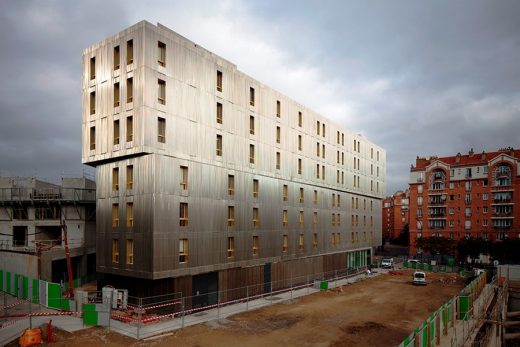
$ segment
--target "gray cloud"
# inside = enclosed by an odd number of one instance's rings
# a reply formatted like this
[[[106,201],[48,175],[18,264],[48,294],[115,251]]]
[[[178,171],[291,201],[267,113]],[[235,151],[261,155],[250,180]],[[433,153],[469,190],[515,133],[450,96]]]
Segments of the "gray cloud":
[[[199,2],[185,1],[129,2],[5,1],[0,3],[0,155],[0,174],[16,174],[52,177],[67,173],[81,174],[81,55],[84,48],[143,19],[161,23],[237,64],[238,68],[354,131],[361,132],[373,141],[387,149],[387,174],[388,192],[406,188],[410,166],[418,155],[450,155],[473,148],[477,151],[520,145],[520,71],[518,60],[520,53],[520,3],[515,1],[397,1],[387,2],[365,1],[272,1],[240,2],[231,0],[216,2],[207,0]]]

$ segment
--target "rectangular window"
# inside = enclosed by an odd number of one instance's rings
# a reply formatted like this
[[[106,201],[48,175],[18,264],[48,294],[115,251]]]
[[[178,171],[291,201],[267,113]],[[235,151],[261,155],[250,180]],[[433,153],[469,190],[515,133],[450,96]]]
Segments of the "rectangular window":
[[[316,225],[318,224],[318,212],[314,212],[313,215],[313,224]]]
[[[342,133],[342,144],[344,147],[344,133]]]
[[[229,227],[233,226],[235,225],[234,210],[234,206],[228,206],[228,216],[227,223]]]
[[[315,205],[318,204],[318,191],[316,190],[314,190],[314,203]]]
[[[304,203],[304,188],[300,188],[299,190],[300,192],[300,196],[299,201],[300,203]]]
[[[188,188],[188,167],[184,166],[180,166],[180,174],[181,178],[180,185],[183,190],[187,190]]]
[[[337,197],[337,207],[341,207],[340,204],[341,206],[340,194],[338,194]]]
[[[322,124],[322,128],[323,132],[322,130],[322,136],[325,137],[325,135],[326,125],[324,124]]]
[[[126,119],[126,141],[129,142],[133,141],[133,118],[134,117],[130,116],[126,118]]]
[[[298,114],[298,126],[301,127],[302,127],[302,122],[303,124],[302,117],[302,112],[299,111]]]
[[[259,181],[257,179],[253,179],[253,196],[254,198],[258,198],[259,194]]]
[[[188,204],[186,203],[180,203],[179,223],[180,226],[188,226],[189,221],[188,208]]]
[[[120,139],[120,124],[119,120],[115,120],[113,123],[113,145],[119,145]]]
[[[126,210],[126,224],[127,228],[133,228],[134,224],[133,213],[133,203],[127,203]]]
[[[127,101],[125,102],[129,103],[133,102],[133,78],[128,78],[126,82],[126,91]]]
[[[234,195],[234,175],[228,175],[228,195]]]
[[[325,158],[326,151],[325,150],[325,144],[322,144],[322,158]]]
[[[281,137],[281,129],[278,125],[276,128],[276,143],[280,143],[281,139],[280,141]]]
[[[250,116],[249,128],[249,132],[252,136],[253,135],[255,134],[255,121],[254,116]]]
[[[302,148],[302,136],[300,135],[298,135],[298,150],[300,150],[301,152]]]
[[[216,107],[216,119],[217,123],[222,124],[223,122],[223,106],[222,104],[217,102]]]
[[[288,237],[287,235],[283,235],[283,241],[282,248],[282,252],[284,252],[284,253],[288,251]]]
[[[222,135],[216,135],[216,155],[218,156],[222,156]]]
[[[228,237],[228,258],[233,258],[235,255],[235,238],[233,237]]]
[[[320,165],[318,164],[316,164],[316,178],[319,179],[320,177]]]
[[[163,143],[167,142],[166,141],[165,137],[166,133],[166,120],[163,118],[159,117],[158,120],[158,142]]]
[[[120,84],[119,82],[114,84],[114,98],[113,103],[114,107],[119,107],[120,105]]]
[[[188,262],[189,254],[189,246],[188,239],[179,239],[179,263],[186,263]]]
[[[255,146],[252,144],[250,144],[249,147],[249,160],[250,164],[254,164],[255,162]]]
[[[217,91],[222,92],[222,89],[223,75],[221,71],[217,70],[217,82],[216,87]]]
[[[304,211],[299,211],[299,222],[300,226],[303,226],[304,224]]]
[[[90,108],[90,115],[91,115],[95,114],[96,110],[96,95],[95,91],[92,91],[90,94],[89,104]]]
[[[259,226],[259,209],[257,208],[253,208],[253,226],[255,227]]]
[[[114,70],[118,70],[120,67],[120,49],[119,45],[117,46],[115,46],[113,52],[113,62]]]
[[[331,225],[334,226],[336,225],[336,217],[335,213],[332,213],[331,218]]]
[[[488,193],[483,193],[482,196],[483,201],[484,200],[488,200]]]
[[[91,80],[95,79],[96,75],[96,61],[95,57],[91,57],[90,60],[90,80]]]
[[[322,165],[322,180],[325,180],[325,167],[326,166]]]
[[[118,241],[117,239],[113,239],[112,242],[112,262],[115,263],[119,263],[119,252]]]
[[[128,190],[132,190],[133,188],[133,165],[127,165],[126,172],[126,189]]]
[[[276,102],[276,115],[279,119],[281,116],[281,103],[278,99]]]
[[[337,144],[340,144],[340,133],[341,132],[337,131]]]
[[[320,127],[321,129],[320,121],[317,121],[316,124],[317,135],[320,135]]]
[[[158,64],[163,67],[165,67],[166,63],[166,44],[162,42],[158,41]]]
[[[299,236],[299,250],[304,250],[304,236],[305,235],[301,234]]]
[[[112,204],[112,227],[114,228],[119,227],[119,206],[116,202],[116,204]]]
[[[283,201],[288,201],[288,185],[283,185]]]
[[[164,80],[158,79],[158,102],[163,105],[165,105],[166,97],[166,83]]]
[[[288,210],[283,210],[283,216],[282,225],[283,227],[287,227],[288,225]]]
[[[336,201],[336,196],[334,192],[332,195],[332,207],[335,207]]]
[[[252,87],[250,87],[249,96],[250,101],[250,105],[253,106],[255,105],[255,89]]]
[[[133,63],[133,40],[129,40],[128,42],[127,40],[127,65],[129,65]]]
[[[316,146],[316,154],[319,158],[320,154],[320,143],[318,142]]]
[[[113,168],[112,173],[112,190],[115,191],[119,191],[119,169],[117,168]]]
[[[133,265],[134,261],[133,252],[133,240],[127,240],[126,243],[126,264],[129,265]]]
[[[259,237],[257,236],[253,236],[253,247],[252,252],[253,250],[253,255],[258,255],[259,253]]]
[[[317,249],[318,247],[318,237],[317,233],[313,233],[313,249]]]
[[[278,170],[280,169],[281,161],[281,156],[280,152],[276,152],[276,169]]]
[[[300,157],[298,160],[298,174],[301,175],[302,173],[302,160]]]

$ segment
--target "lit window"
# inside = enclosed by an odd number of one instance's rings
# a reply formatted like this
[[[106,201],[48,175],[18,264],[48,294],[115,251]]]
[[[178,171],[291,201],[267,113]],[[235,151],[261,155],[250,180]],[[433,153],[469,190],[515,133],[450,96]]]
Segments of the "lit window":
[[[126,243],[126,262],[128,265],[132,265],[134,263],[133,250],[133,240],[127,240]]]
[[[128,116],[126,120],[126,130],[127,132],[126,141],[129,142],[133,141],[133,118],[132,116]]]
[[[127,203],[126,210],[126,225],[128,228],[132,228],[134,226],[133,211],[133,203]]]
[[[90,131],[89,146],[90,150],[95,150],[95,127],[93,126],[94,127],[90,127]]]
[[[133,102],[133,78],[128,78],[126,82],[127,103],[129,103]]]
[[[253,236],[253,255],[258,255],[259,253],[259,237],[257,236]]]
[[[179,263],[184,263],[188,262],[189,254],[189,246],[188,239],[180,239],[179,242]]]
[[[235,222],[234,213],[234,206],[228,206],[228,216],[227,223],[228,221],[228,226],[234,226]]]
[[[119,252],[118,241],[117,239],[113,239],[112,242],[112,262],[114,263],[118,263],[119,261]]]
[[[119,227],[119,206],[118,204],[112,204],[112,227],[114,228]]]
[[[119,145],[120,139],[120,124],[119,120],[115,120],[113,123],[113,145]]]
[[[90,60],[90,80],[91,80],[95,79],[96,73],[96,64],[95,66],[96,61],[95,57],[91,57]]]
[[[113,168],[112,173],[112,190],[115,191],[119,191],[119,169],[117,168]]]
[[[113,57],[113,62],[114,70],[118,70],[120,67],[120,49],[119,45],[115,47],[114,46]]]
[[[222,88],[223,76],[222,72],[217,70],[217,82],[216,87],[217,91],[222,92]]]
[[[222,156],[222,135],[216,135],[216,155],[218,156]]]
[[[228,175],[228,195],[234,195],[234,175]]]
[[[114,84],[114,98],[113,103],[114,107],[119,107],[120,105],[120,84],[119,82]]]
[[[183,190],[187,190],[188,188],[188,167],[184,166],[180,166],[180,172],[181,178],[180,185]]]
[[[234,237],[228,237],[228,241],[227,254],[228,258],[230,258],[234,257],[235,252]]]
[[[188,204],[186,203],[180,203],[179,226],[187,226],[189,221],[188,212]]]
[[[95,91],[92,91],[90,94],[89,107],[90,105],[90,113],[91,115],[95,114],[96,110],[96,95]]]
[[[129,40],[128,42],[127,40],[127,65],[129,65],[133,63],[133,40]]]
[[[253,208],[253,226],[255,227],[259,226],[259,209],[257,208]]]
[[[166,119],[164,118],[160,118],[159,116],[158,121],[158,142],[163,143],[167,142],[166,141],[165,137],[166,133]]]
[[[318,212],[314,212],[313,215],[313,224],[316,225],[318,224]]]
[[[304,224],[304,211],[299,211],[299,222],[300,226],[303,226]]]
[[[257,179],[253,179],[253,196],[254,198],[258,198],[259,192],[259,181]]]
[[[317,249],[318,247],[318,237],[317,233],[313,233],[313,249]]]
[[[287,252],[288,248],[288,237],[287,235],[283,235],[283,239],[282,252]]]
[[[133,165],[128,165],[126,171],[126,189],[129,190],[133,189]]]
[[[288,225],[288,210],[283,210],[283,218],[282,225],[283,227],[287,227]]]
[[[166,44],[159,41],[158,42],[158,64],[161,66],[165,67],[166,63]]]
[[[217,123],[222,124],[223,122],[223,106],[222,104],[217,102],[216,106],[216,119]]]
[[[299,236],[299,250],[304,250],[304,236],[305,235],[301,234]]]

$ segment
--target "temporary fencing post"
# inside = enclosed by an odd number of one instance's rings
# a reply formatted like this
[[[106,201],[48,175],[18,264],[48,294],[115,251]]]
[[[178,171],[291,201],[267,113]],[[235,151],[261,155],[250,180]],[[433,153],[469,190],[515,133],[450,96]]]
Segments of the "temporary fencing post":
[[[181,327],[184,328],[184,324],[185,308],[185,299],[186,298],[182,297],[181,302],[182,308],[182,312]]]
[[[137,339],[141,338],[140,337],[140,331],[142,323],[142,297],[140,297],[138,303],[138,317],[137,334]]]
[[[248,286],[246,286],[246,311],[248,311],[249,301],[249,295]]]

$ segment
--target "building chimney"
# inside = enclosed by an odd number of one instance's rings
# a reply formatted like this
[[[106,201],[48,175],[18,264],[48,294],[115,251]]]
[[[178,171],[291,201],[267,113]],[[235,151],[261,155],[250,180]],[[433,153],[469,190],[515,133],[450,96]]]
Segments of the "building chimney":
[[[460,151],[459,153],[457,153],[455,160],[456,163],[459,163],[460,161],[461,155]]]
[[[474,155],[474,151],[473,148],[471,148],[468,154],[469,154],[469,156],[471,159]]]
[[[485,160],[486,158],[486,153],[484,150],[481,155],[481,160]]]

